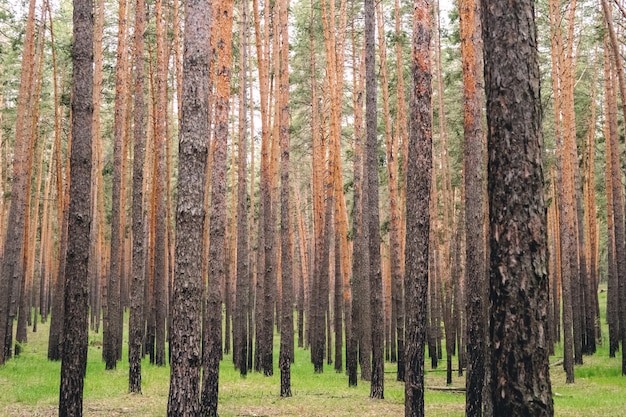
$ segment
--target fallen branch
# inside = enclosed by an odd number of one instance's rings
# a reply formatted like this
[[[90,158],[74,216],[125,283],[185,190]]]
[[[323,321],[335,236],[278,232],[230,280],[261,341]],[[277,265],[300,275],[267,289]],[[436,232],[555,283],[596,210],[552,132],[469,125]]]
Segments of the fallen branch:
[[[430,387],[427,387],[427,389],[437,391],[459,392],[464,392],[466,391],[465,387],[460,387],[444,386],[446,387],[438,386],[434,386]]]

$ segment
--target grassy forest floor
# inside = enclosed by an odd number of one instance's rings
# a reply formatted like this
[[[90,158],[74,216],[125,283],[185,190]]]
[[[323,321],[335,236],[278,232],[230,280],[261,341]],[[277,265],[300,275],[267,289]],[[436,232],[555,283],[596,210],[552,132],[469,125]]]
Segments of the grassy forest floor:
[[[284,399],[279,398],[280,378],[277,365],[273,377],[265,377],[257,373],[249,374],[244,380],[233,368],[231,355],[225,355],[221,365],[219,409],[220,416],[380,416],[403,415],[404,385],[395,380],[396,364],[386,364],[385,400],[369,400],[369,383],[360,380],[358,388],[348,388],[346,375],[336,373],[332,366],[326,366],[324,374],[314,374],[309,351],[296,349],[296,360],[292,368],[292,385],[293,397]],[[145,360],[142,367],[143,395],[127,394],[128,378],[127,348],[124,344],[124,357],[115,371],[105,371],[101,356],[101,334],[91,333],[84,396],[84,416],[164,416],[166,412],[170,368],[152,366]],[[46,360],[48,325],[40,325],[37,333],[28,333],[29,341],[20,357],[8,361],[0,370],[0,416],[56,416],[58,402],[60,363]],[[604,343],[593,357],[584,357],[584,365],[575,368],[575,384],[565,384],[565,375],[561,366],[554,366],[550,369],[556,416],[626,416],[626,377],[621,377],[621,356],[608,358],[608,343]],[[465,398],[463,393],[429,390],[425,394],[426,415],[431,416],[464,416]],[[445,387],[445,357],[437,370],[430,370],[430,360],[426,360],[426,387]],[[454,372],[453,387],[464,387],[464,379]],[[276,340],[274,360],[278,359],[278,337]],[[554,364],[560,357],[558,351],[550,360]],[[606,293],[600,293],[601,304],[605,305]],[[606,339],[606,324],[602,333]]]

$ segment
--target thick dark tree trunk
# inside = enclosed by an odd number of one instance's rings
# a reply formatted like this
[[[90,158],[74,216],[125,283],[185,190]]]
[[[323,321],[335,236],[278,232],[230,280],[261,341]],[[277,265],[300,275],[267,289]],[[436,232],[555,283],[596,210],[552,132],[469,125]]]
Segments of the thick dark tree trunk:
[[[176,248],[174,286],[171,309],[172,315],[172,332],[170,340],[171,357],[170,384],[168,403],[168,417],[195,417],[199,412],[200,355],[201,313],[203,280],[202,275],[203,234],[205,214],[204,204],[206,167],[208,151],[208,82],[209,76],[211,3],[205,1],[187,0],[185,10],[185,19],[181,125],[179,135],[179,155],[178,196],[176,220]]]
[[[72,47],[73,67],[71,108],[72,106],[72,138],[70,170],[71,171],[68,234],[67,259],[65,274],[65,286],[64,339],[62,355],[59,407],[59,417],[82,416],[84,376],[86,371],[88,338],[88,309],[89,293],[88,270],[91,199],[91,185],[93,105],[93,4],[91,0],[75,0],[73,12],[73,43]]]
[[[368,228],[370,306],[372,330],[372,369],[370,397],[382,399],[384,395],[384,323],[381,264],[379,221],[379,187],[377,145],[377,92],[375,66],[375,2],[371,0],[365,0],[365,92],[366,111],[365,120],[365,163],[368,168],[363,180],[367,182],[367,206],[364,206],[364,227]]]
[[[432,172],[432,140],[431,99],[432,85],[431,81],[430,42],[431,25],[429,2],[424,0],[414,0],[411,77],[413,82],[410,100],[410,121],[406,179],[406,235],[405,258],[405,287],[407,328],[406,341],[405,408],[405,416],[418,417],[424,416],[424,348],[426,340],[429,264],[430,202]]]
[[[493,413],[498,416],[550,416],[554,415],[548,360],[548,346],[545,331],[548,303],[546,216],[543,194],[541,119],[538,54],[533,0],[523,0],[515,3],[500,1],[485,2],[482,9],[483,34],[485,57],[485,87],[487,99],[488,141],[488,189],[490,213],[490,324]],[[529,64],[520,66],[520,61]]]

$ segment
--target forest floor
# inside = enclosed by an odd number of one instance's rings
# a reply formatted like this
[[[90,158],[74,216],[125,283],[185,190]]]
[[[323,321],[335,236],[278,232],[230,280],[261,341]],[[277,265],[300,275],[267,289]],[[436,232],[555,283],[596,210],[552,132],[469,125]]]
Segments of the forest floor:
[[[279,395],[280,373],[276,364],[274,376],[267,377],[253,372],[243,379],[233,368],[231,355],[225,355],[221,365],[219,409],[220,416],[396,416],[404,414],[404,384],[395,380],[396,364],[387,363],[385,370],[385,400],[369,400],[369,382],[359,380],[357,388],[348,388],[346,373],[336,373],[332,365],[326,365],[324,373],[316,375],[310,362],[310,352],[296,347],[295,362],[292,366],[292,398],[281,399]],[[112,416],[165,416],[167,407],[169,368],[153,366],[145,359],[142,368],[143,393],[139,395],[128,394],[128,365],[126,353],[115,371],[105,371],[101,356],[101,334],[91,333],[84,396],[84,415],[97,417]],[[38,332],[28,334],[29,339],[21,356],[10,360],[0,370],[0,415],[9,417],[56,416],[59,390],[60,363],[46,360],[48,326],[39,324]],[[565,384],[565,375],[561,366],[552,366],[550,370],[556,416],[626,416],[626,376],[621,376],[621,353],[615,358],[608,358],[607,343],[603,344],[595,355],[584,357],[584,365],[575,367],[575,384]],[[427,416],[464,416],[465,397],[463,392],[433,390],[432,388],[446,386],[445,357],[436,370],[432,370],[427,357],[425,405]],[[452,387],[464,387],[465,381],[454,372]],[[278,360],[278,340],[277,336],[274,359]],[[550,358],[551,363],[557,362],[560,358],[558,354]]]

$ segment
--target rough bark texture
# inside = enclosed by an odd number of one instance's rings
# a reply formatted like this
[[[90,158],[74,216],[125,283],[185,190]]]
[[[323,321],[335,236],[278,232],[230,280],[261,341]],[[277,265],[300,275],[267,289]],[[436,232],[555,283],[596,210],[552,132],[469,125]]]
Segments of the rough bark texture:
[[[185,19],[181,125],[179,135],[179,165],[178,198],[176,214],[176,247],[174,289],[171,308],[172,314],[172,332],[170,342],[171,355],[170,386],[168,402],[168,417],[195,417],[199,411],[199,385],[201,357],[200,353],[202,276],[202,248],[205,211],[204,206],[205,180],[208,149],[207,143],[208,131],[208,84],[210,55],[209,46],[211,11],[209,2],[197,0],[188,0],[185,7]]]
[[[132,268],[129,327],[129,392],[141,393],[141,348],[144,335],[144,239],[145,233],[143,209],[143,173],[145,149],[145,119],[143,55],[144,49],[145,15],[145,0],[136,0],[135,6],[134,47],[134,127],[133,135],[134,145],[132,206],[132,232],[133,238],[132,261]]]
[[[294,344],[293,303],[293,265],[292,254],[293,250],[291,237],[292,229],[290,195],[289,157],[290,151],[290,144],[289,127],[290,123],[289,104],[289,69],[288,14],[289,0],[282,0],[280,4],[279,20],[280,24],[280,65],[279,76],[280,118],[279,135],[281,159],[280,164],[280,175],[281,179],[280,192],[281,211],[280,215],[281,261],[282,284],[281,331],[279,362],[281,386],[280,391],[281,397],[288,397],[292,396],[291,387],[291,364],[293,356]]]
[[[215,100],[215,123],[213,143],[213,161],[211,179],[211,198],[209,230],[208,289],[203,321],[204,334],[203,347],[203,369],[201,407],[201,416],[217,416],[219,371],[219,363],[221,356],[222,330],[222,304],[221,283],[225,280],[226,250],[226,241],[227,147],[229,128],[231,63],[232,55],[233,0],[228,0],[217,3],[214,23],[217,29],[216,49],[217,57],[216,77],[217,85]]]
[[[234,328],[235,335],[233,352],[236,361],[235,365],[244,377],[247,373],[248,355],[252,353],[248,351],[248,311],[250,307],[249,293],[251,288],[248,245],[248,205],[247,182],[247,109],[248,95],[247,88],[248,84],[247,71],[247,49],[248,25],[247,20],[248,6],[247,2],[241,2],[241,19],[240,34],[241,50],[240,73],[240,95],[238,151],[237,212],[237,259],[235,313]]]
[[[166,179],[165,162],[165,150],[167,139],[167,65],[168,59],[166,49],[166,21],[163,0],[157,0],[155,5],[156,11],[156,67],[156,113],[154,131],[152,190],[152,215],[154,219],[153,239],[154,243],[154,256],[153,271],[154,277],[153,300],[155,335],[154,363],[159,366],[165,366],[166,362],[165,351],[168,275],[167,271],[166,228],[166,206],[167,202],[164,188]]]
[[[91,0],[75,0],[73,12],[73,36],[72,55],[73,66],[71,107],[72,111],[72,135],[73,139],[70,164],[71,168],[67,258],[65,273],[65,287],[64,338],[62,356],[59,407],[59,417],[82,416],[82,398],[87,359],[88,335],[88,263],[89,253],[91,189],[93,93],[93,4]]]
[[[22,248],[24,241],[24,231],[27,189],[31,163],[29,150],[34,146],[34,135],[29,135],[30,131],[26,126],[26,121],[31,99],[30,94],[34,72],[35,30],[35,12],[36,0],[30,0],[24,44],[16,122],[16,133],[13,157],[13,181],[11,185],[11,204],[8,215],[6,231],[4,237],[4,247],[0,280],[0,366],[11,357],[13,330],[13,323],[16,313],[16,305],[18,301],[14,296],[23,276],[22,267]]]
[[[463,70],[464,128],[464,173],[465,195],[466,257],[466,279],[467,349],[466,416],[471,417],[479,417],[483,415],[483,388],[485,384],[486,327],[487,319],[484,313],[488,295],[487,290],[485,256],[485,238],[483,229],[485,213],[483,193],[484,163],[483,147],[481,74],[482,68],[482,49],[480,13],[480,0],[465,0],[460,2],[460,17],[461,49]]]
[[[126,72],[126,6],[127,0],[119,0],[119,9],[118,40],[116,56],[115,91],[113,166],[111,223],[110,268],[107,281],[106,304],[104,319],[103,348],[102,354],[106,369],[111,370],[116,368],[118,358],[117,351],[122,342],[119,338],[120,331],[119,326],[122,311],[120,301],[120,284],[122,272],[122,255],[123,241],[122,214],[124,197],[122,193],[122,183],[124,176],[123,166],[125,133],[124,128],[124,119],[125,107],[124,92]]]
[[[609,295],[613,304],[611,310],[616,316],[612,327],[620,330],[614,334],[614,346],[618,345],[616,338],[622,340],[622,374],[626,374],[626,356],[624,352],[624,335],[626,324],[622,316],[622,310],[626,302],[622,296],[624,281],[623,277],[626,270],[626,260],[623,255],[626,251],[624,219],[624,206],[623,201],[624,191],[621,185],[621,166],[618,134],[617,105],[617,98],[615,90],[614,60],[610,59],[612,72],[606,77],[607,89],[607,100],[608,144],[611,148],[607,152],[607,157],[610,157],[613,216],[614,238],[614,255],[616,266],[616,275],[611,281],[610,289],[614,293]]]
[[[410,117],[409,140],[407,152],[406,203],[405,285],[407,331],[406,338],[405,407],[405,416],[424,416],[424,346],[426,342],[428,280],[430,219],[430,195],[432,174],[432,142],[431,97],[432,93],[430,51],[430,3],[426,0],[414,0],[411,76],[413,85],[410,100]]]
[[[622,343],[622,375],[626,375],[626,278],[624,274],[626,270],[626,260],[624,260],[624,242],[623,209],[621,221],[618,212],[615,210],[615,237],[616,243],[615,250],[616,254],[621,254],[617,257],[617,267],[618,275],[617,282],[618,288],[616,288],[619,300],[617,311],[619,318],[619,337]],[[608,29],[608,33],[612,50],[613,65],[615,66],[615,72],[618,79],[619,88],[622,100],[623,112],[626,116],[626,82],[624,79],[624,70],[620,52],[620,47],[617,38],[616,32],[614,28],[607,0],[602,0],[602,7],[605,19]],[[618,227],[622,229],[620,237]],[[615,157],[619,161],[619,153]],[[615,170],[620,170],[616,166]],[[614,199],[618,197],[614,194]],[[623,195],[623,189],[620,194]],[[620,225],[617,224],[620,220]]]
[[[352,274],[351,281],[352,293],[351,316],[351,327],[347,344],[346,364],[349,380],[349,386],[356,386],[358,382],[357,369],[359,352],[363,355],[362,333],[367,319],[365,313],[361,307],[365,295],[363,289],[364,273],[367,269],[367,258],[366,232],[363,227],[363,220],[362,213],[364,200],[363,189],[363,110],[364,62],[362,58],[358,56],[359,50],[354,43],[354,25],[352,29],[353,43],[353,66],[359,70],[353,72],[353,86],[355,93],[354,101],[355,115],[353,178],[354,189],[352,214],[353,218],[352,228],[353,242]]]
[[[367,204],[364,208],[364,227],[368,227],[369,243],[369,267],[370,309],[372,316],[372,369],[370,397],[380,399],[384,398],[384,328],[382,278],[381,268],[379,210],[379,189],[377,146],[377,88],[375,72],[375,0],[365,0],[364,10],[365,14],[365,99],[366,105],[365,128],[365,163],[368,167],[367,174],[363,179],[368,182],[366,191],[368,195]]]
[[[558,150],[557,159],[557,215],[559,238],[560,267],[563,308],[562,320],[564,360],[563,364],[568,384],[574,382],[573,363],[572,302],[571,287],[575,249],[573,231],[574,224],[572,191],[567,181],[571,175],[572,167],[571,154],[566,151],[566,141],[570,137],[565,134],[564,117],[564,100],[561,94],[557,94],[554,98],[555,124],[555,136]],[[563,71],[565,54],[560,26],[561,17],[560,2],[556,0],[552,0],[549,5],[550,9],[551,29],[553,88],[559,90]]]
[[[533,0],[525,0],[514,3],[499,1],[484,3],[482,10],[485,59],[485,85],[487,100],[488,140],[488,182],[490,234],[490,324],[493,413],[498,416],[550,416],[554,414],[549,373],[547,336],[545,330],[548,302],[547,252],[546,237],[546,213],[543,196],[542,150],[539,72]]]

